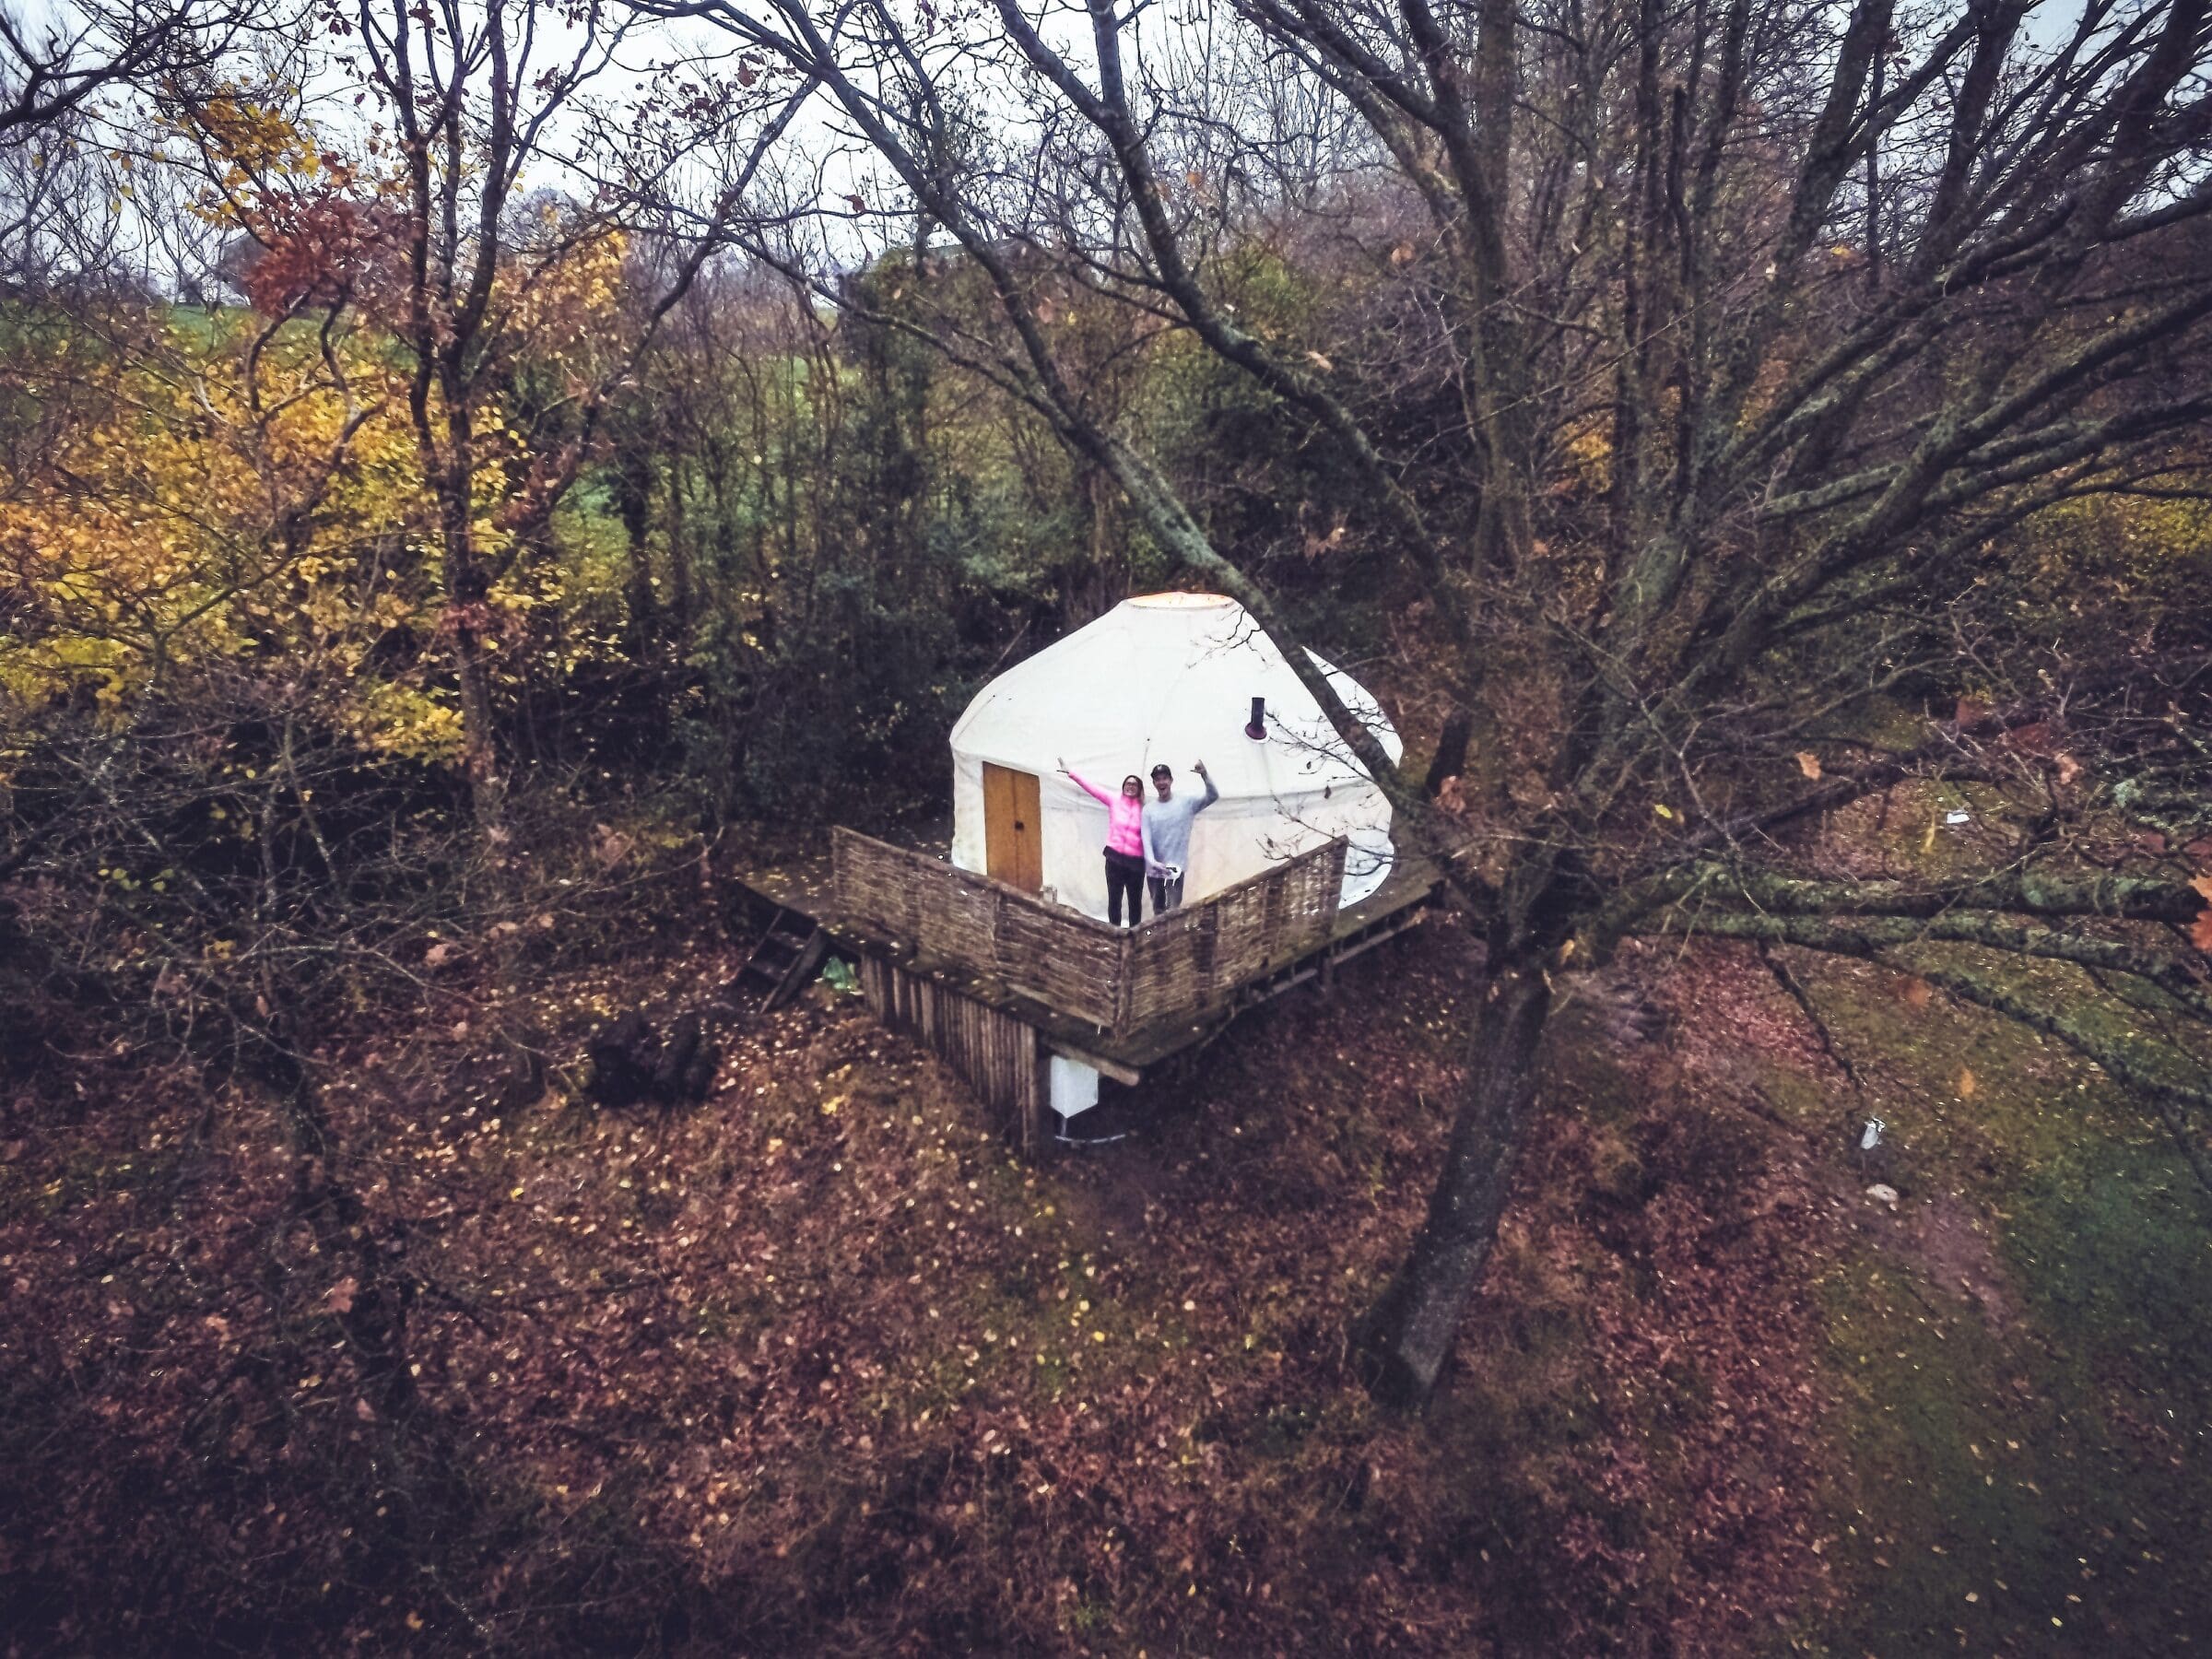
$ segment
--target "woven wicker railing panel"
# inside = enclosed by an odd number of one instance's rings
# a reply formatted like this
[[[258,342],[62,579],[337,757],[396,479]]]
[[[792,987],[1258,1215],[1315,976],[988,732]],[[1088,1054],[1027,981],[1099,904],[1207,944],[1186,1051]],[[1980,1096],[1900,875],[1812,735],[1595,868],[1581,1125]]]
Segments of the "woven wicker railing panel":
[[[926,956],[990,976],[1062,1013],[1118,1031],[1216,1006],[1241,986],[1322,947],[1334,925],[1345,860],[1345,842],[1333,841],[1128,934],[933,856],[900,849],[841,828],[833,832],[833,890],[838,911],[855,925],[905,943]]]
[[[1106,1027],[1113,1022],[1123,941],[1114,929],[928,854],[908,852],[840,828],[833,832],[833,892],[838,910],[856,925],[907,943],[924,954],[994,977],[1031,994],[1061,1012]]]
[[[1241,985],[1312,951],[1324,943],[1335,920],[1346,851],[1343,841],[1332,841],[1145,927],[1134,938],[1126,1019],[1133,1026],[1216,1006]]]
[[[1035,994],[1049,1006],[1111,1028],[1114,1023],[1116,990],[1122,970],[1123,940],[1116,931],[1058,907],[1031,901],[1009,902],[1002,912],[998,941],[1004,965],[1001,977]]]

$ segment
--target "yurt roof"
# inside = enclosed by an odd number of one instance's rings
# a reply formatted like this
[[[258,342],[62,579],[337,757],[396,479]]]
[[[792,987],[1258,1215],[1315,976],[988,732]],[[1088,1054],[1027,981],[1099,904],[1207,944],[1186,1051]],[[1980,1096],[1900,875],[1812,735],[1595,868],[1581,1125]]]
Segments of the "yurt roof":
[[[1110,789],[1123,775],[1163,761],[1175,769],[1181,787],[1193,760],[1203,759],[1225,796],[1293,794],[1365,777],[1288,663],[1241,606],[1222,595],[1169,592],[1134,598],[995,677],[972,701],[951,732],[956,755],[1049,774],[1060,758]],[[1396,759],[1403,745],[1375,700],[1343,672],[1309,652],[1351,710]],[[1243,733],[1253,696],[1265,698],[1266,738],[1255,742]]]

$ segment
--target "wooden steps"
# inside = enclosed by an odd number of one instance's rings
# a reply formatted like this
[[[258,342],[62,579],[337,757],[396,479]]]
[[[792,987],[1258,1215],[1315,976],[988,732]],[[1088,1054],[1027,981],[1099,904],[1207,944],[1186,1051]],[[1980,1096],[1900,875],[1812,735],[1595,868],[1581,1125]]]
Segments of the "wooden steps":
[[[830,951],[830,937],[811,917],[788,906],[779,905],[725,993],[734,999],[754,996],[760,1011],[771,1011],[796,996],[819,971]]]

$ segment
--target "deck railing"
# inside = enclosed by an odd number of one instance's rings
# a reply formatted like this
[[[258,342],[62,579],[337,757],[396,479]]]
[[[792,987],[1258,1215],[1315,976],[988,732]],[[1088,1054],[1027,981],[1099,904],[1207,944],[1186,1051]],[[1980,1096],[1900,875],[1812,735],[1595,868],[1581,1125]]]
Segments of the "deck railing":
[[[1332,841],[1135,929],[1123,930],[935,857],[901,849],[841,828],[833,832],[833,904],[841,918],[860,930],[909,948],[929,961],[990,977],[1015,993],[1114,1035],[1182,1015],[1205,1013],[1222,1005],[1241,987],[1311,953],[1326,942],[1335,922],[1347,851],[1343,841]]]

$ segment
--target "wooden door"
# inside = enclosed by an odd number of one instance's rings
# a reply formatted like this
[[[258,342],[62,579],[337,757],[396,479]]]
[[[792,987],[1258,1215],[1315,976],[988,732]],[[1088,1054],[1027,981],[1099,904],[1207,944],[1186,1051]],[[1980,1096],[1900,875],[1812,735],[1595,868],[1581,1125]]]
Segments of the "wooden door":
[[[986,846],[986,873],[992,877],[1032,892],[1041,890],[1041,827],[1040,814],[1040,779],[1034,774],[983,762],[982,771]]]

